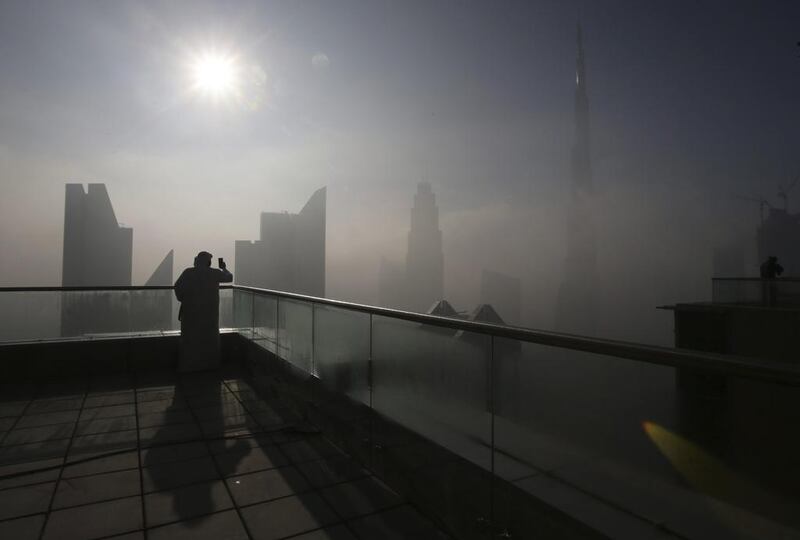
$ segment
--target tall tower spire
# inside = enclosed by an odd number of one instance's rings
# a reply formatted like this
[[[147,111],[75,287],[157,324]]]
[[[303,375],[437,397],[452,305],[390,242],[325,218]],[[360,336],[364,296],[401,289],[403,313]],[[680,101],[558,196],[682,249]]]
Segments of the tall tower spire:
[[[592,181],[590,151],[590,139],[589,108],[587,82],[585,68],[585,59],[583,45],[582,30],[579,23],[577,29],[576,76],[576,85],[574,109],[575,120],[575,140],[573,148],[572,177],[573,189],[577,191],[592,192]]]
[[[596,280],[596,244],[593,215],[593,186],[590,153],[590,134],[589,107],[582,32],[579,24],[577,28],[576,82],[574,109],[575,132],[571,158],[571,195],[567,212],[566,258],[562,284],[559,291],[556,318],[556,328],[564,332],[593,335],[596,329],[595,302]]]

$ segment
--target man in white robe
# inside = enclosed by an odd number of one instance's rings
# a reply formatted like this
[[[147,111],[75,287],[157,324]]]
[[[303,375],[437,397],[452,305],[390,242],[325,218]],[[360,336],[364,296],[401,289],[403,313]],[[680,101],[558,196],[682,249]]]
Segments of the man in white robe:
[[[185,269],[174,285],[175,295],[181,304],[179,314],[181,325],[179,371],[186,372],[219,368],[220,363],[219,320],[219,283],[229,283],[233,281],[233,276],[226,268],[224,261],[220,258],[220,269],[211,268],[212,255],[204,251],[198,254],[194,261],[194,267]]]

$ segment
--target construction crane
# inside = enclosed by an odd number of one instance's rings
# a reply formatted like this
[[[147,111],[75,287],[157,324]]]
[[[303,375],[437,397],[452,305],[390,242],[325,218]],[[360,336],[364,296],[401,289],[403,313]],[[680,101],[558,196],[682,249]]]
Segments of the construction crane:
[[[762,225],[765,220],[765,209],[768,208],[772,209],[774,207],[767,200],[762,197],[744,196],[736,196],[737,199],[745,200],[759,203],[760,207],[760,220]]]
[[[783,205],[784,211],[788,212],[788,194],[790,190],[794,188],[800,178],[800,177],[796,177],[785,189],[782,184],[778,186],[779,191],[777,196],[783,200]]]

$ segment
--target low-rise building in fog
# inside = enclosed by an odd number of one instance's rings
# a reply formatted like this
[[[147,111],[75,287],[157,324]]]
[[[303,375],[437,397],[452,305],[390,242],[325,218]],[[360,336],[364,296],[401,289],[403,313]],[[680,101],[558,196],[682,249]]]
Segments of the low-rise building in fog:
[[[298,293],[321,297],[325,295],[326,198],[326,188],[321,188],[314,193],[300,212],[296,214],[272,212],[262,212],[260,223],[260,239],[255,241],[240,240],[235,242],[235,279],[238,284]]]

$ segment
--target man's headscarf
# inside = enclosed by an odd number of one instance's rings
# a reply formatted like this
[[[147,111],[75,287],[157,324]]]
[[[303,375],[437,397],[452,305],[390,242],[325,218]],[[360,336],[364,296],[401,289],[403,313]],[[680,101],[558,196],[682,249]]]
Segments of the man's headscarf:
[[[204,251],[200,251],[194,260],[194,267],[211,267],[211,262],[213,257],[211,253]]]

